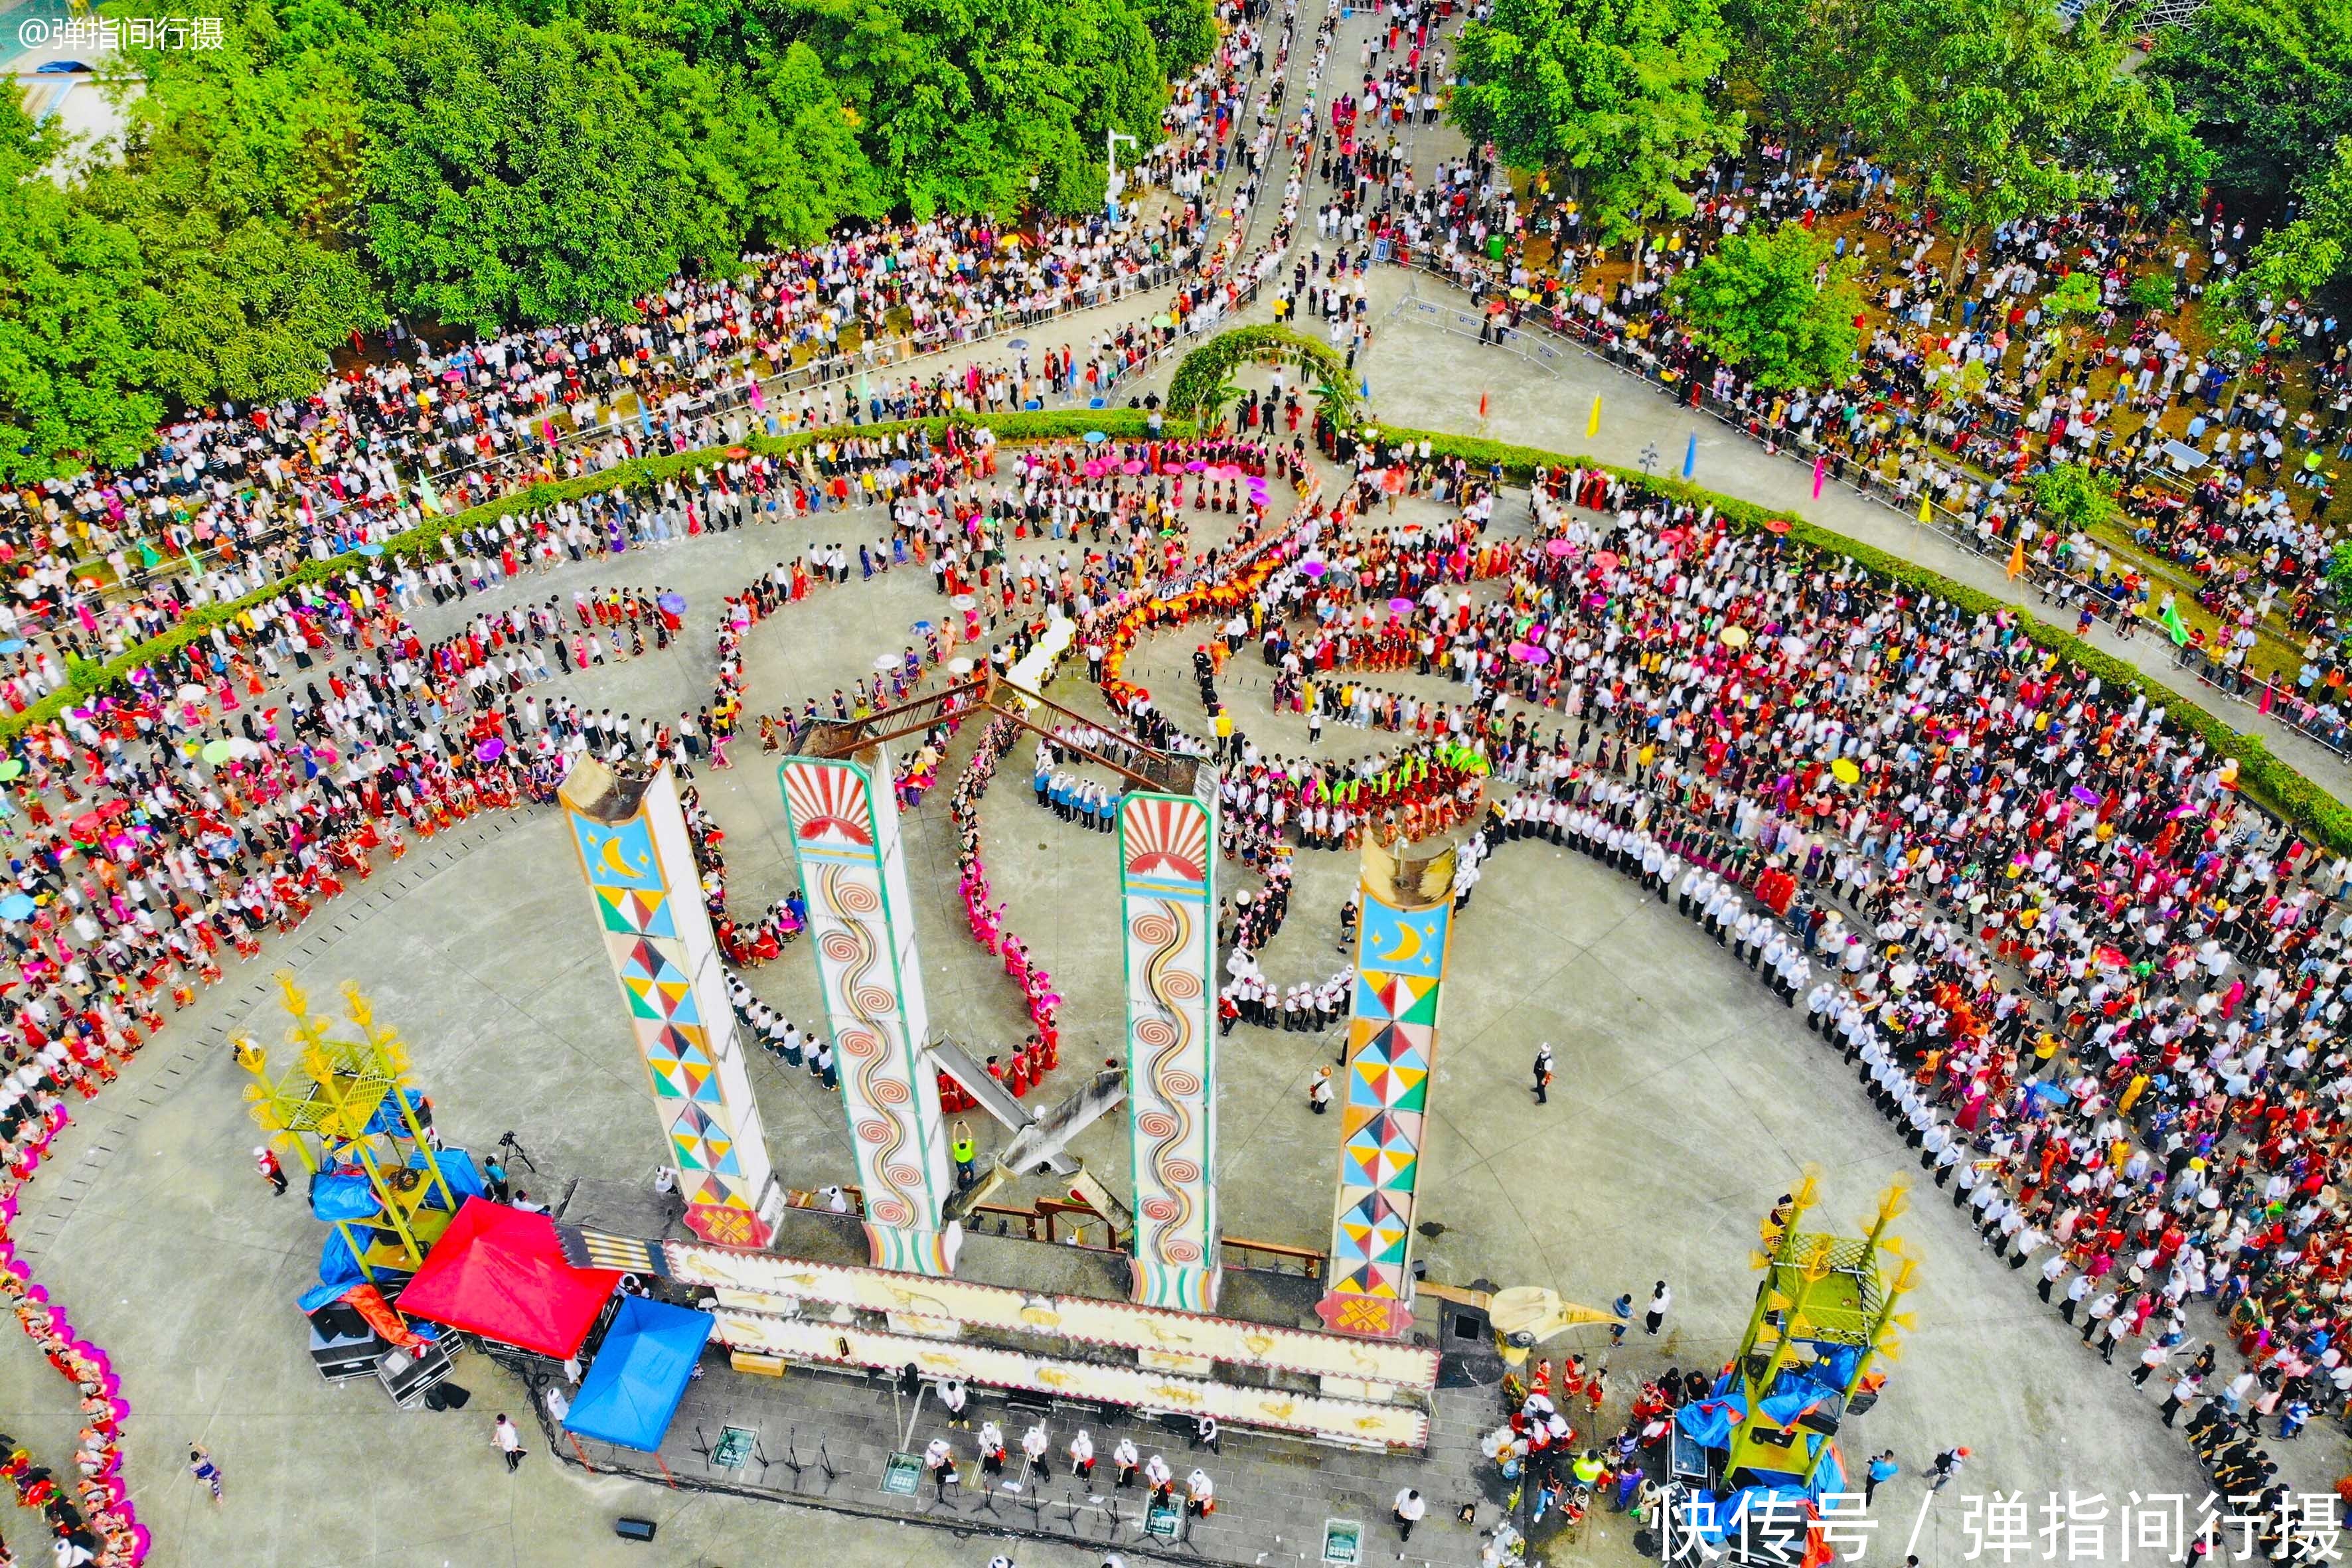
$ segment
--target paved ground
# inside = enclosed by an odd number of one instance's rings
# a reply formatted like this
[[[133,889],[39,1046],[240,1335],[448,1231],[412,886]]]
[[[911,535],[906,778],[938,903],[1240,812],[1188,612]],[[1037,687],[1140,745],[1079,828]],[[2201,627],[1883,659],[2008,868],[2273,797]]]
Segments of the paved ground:
[[[63,1139],[19,1226],[47,1284],[114,1357],[134,1406],[131,1478],[164,1564],[743,1564],[778,1561],[976,1568],[1001,1549],[1038,1568],[1088,1568],[1098,1551],[1001,1541],[970,1499],[954,1533],[899,1521],[663,1489],[558,1467],[542,1452],[509,1479],[488,1444],[490,1415],[528,1397],[509,1377],[477,1361],[458,1374],[477,1397],[463,1414],[399,1415],[373,1386],[324,1386],[310,1369],[292,1299],[310,1282],[321,1228],[257,1183],[227,1033],[282,1029],[265,969],[290,962],[320,997],[357,977],[406,1037],[450,1137],[479,1147],[515,1129],[555,1190],[572,1178],[644,1184],[660,1149],[572,857],[551,813],[487,823],[427,846],[205,1000]],[[1617,1389],[1668,1364],[1718,1364],[1738,1339],[1753,1286],[1744,1263],[1759,1216],[1807,1162],[1823,1166],[1827,1219],[1850,1223],[1890,1177],[1918,1173],[1845,1071],[1748,974],[1654,901],[1581,858],[1524,844],[1502,854],[1461,923],[1438,1061],[1423,1203],[1433,1279],[1542,1284],[1592,1303],[1671,1279],[1677,1304],[1664,1337],[1631,1342],[1612,1364]],[[1849,1431],[1847,1454],[1893,1446],[1913,1471],[1888,1496],[1881,1558],[1895,1563],[1923,1500],[1915,1475],[1934,1447],[1967,1442],[1979,1459],[1919,1530],[1923,1562],[1959,1558],[1962,1490],[2190,1491],[2194,1470],[2117,1370],[2101,1369],[1940,1201],[1903,1222],[1924,1264],[1915,1331],[1881,1406]],[[1495,436],[1627,461],[1648,441],[1678,457],[1686,426],[1670,405],[1590,361],[1547,370],[1400,320],[1386,326],[1366,365],[1383,417],[1471,429],[1479,390],[1493,393]],[[1012,922],[1061,982],[1073,1060],[1116,1049],[1119,1013],[1111,840],[1058,825],[1026,793],[1024,747],[985,805],[982,830]],[[1232,1235],[1319,1247],[1328,1232],[1337,1123],[1307,1113],[1303,1087],[1332,1040],[1244,1029],[1227,1039],[1222,1095],[1224,1217]],[[668,715],[706,699],[716,598],[805,542],[764,531],[700,540],[615,568],[626,583],[686,592],[690,634],[671,651],[565,683],[594,705]],[[937,605],[927,574],[906,572],[824,594],[753,635],[748,673],[756,704],[845,685]],[[1215,1557],[1279,1565],[1329,1513],[1384,1521],[1386,1474],[1357,1476],[1296,1447],[1234,1438],[1217,1466],[1229,1508]],[[940,797],[909,817],[908,851],[932,1017],[962,1036],[1014,1038],[1024,1024],[1000,975],[963,938]],[[734,773],[705,777],[740,902],[762,903],[793,883],[772,771],[747,742]],[[765,1402],[789,1427],[803,1407],[848,1433],[839,1488],[870,1497],[888,1418],[878,1397],[828,1379],[765,1384],[713,1365],[696,1400]],[[813,1080],[757,1058],[752,1071],[779,1174],[800,1185],[848,1173],[840,1110]],[[1291,921],[1265,958],[1279,980],[1322,975],[1339,964],[1334,914],[1353,874],[1344,856],[1304,853]],[[17,1335],[0,1336],[0,1427],[61,1456],[73,1428],[57,1381]],[[1731,492],[1794,504],[1803,475],[1703,430],[1698,478]],[[1834,493],[1808,514],[1968,576],[1966,561],[1877,509]],[[799,947],[753,977],[761,993],[806,1023],[818,1016],[813,962]],[[1245,665],[1226,682],[1248,729],[1284,752],[1305,750],[1304,727],[1269,717]],[[186,1439],[205,1441],[228,1469],[229,1501],[211,1509],[174,1463]],[[1627,1531],[1612,1519],[1552,1552],[1561,1562],[1629,1562]],[[1483,1419],[1478,1395],[1452,1394],[1441,1425],[1441,1471]],[[1433,1518],[1412,1561],[1459,1563],[1475,1548],[1465,1531]],[[1135,666],[1177,694],[1189,642],[1167,637]],[[1533,1104],[1525,1072],[1540,1041],[1556,1049],[1561,1078],[1549,1107]],[[661,1521],[652,1548],[614,1542],[608,1521],[626,1512]],[[1080,1147],[1121,1187],[1125,1160],[1106,1127]],[[1379,742],[1334,727],[1320,750],[1344,757]],[[1611,398],[1601,439],[1580,437],[1593,389]],[[530,586],[568,597],[591,574],[570,567]],[[1383,312],[1403,278],[1382,275],[1374,296]],[[827,532],[851,544],[877,517]],[[1080,319],[1049,340],[1084,342]]]
[[[62,1143],[63,1164],[33,1187],[26,1224],[45,1279],[115,1357],[135,1406],[133,1478],[168,1563],[744,1563],[810,1550],[844,1563],[985,1562],[986,1542],[733,1500],[686,1498],[534,1462],[509,1480],[488,1446],[488,1415],[525,1397],[507,1377],[477,1362],[459,1376],[478,1396],[464,1414],[399,1415],[373,1388],[323,1386],[308,1365],[291,1299],[311,1280],[320,1228],[252,1177],[240,1075],[220,1045],[228,1028],[278,1037],[275,993],[257,963],[183,1020]],[[1677,1310],[1663,1340],[1633,1342],[1617,1361],[1618,1386],[1665,1364],[1719,1363],[1744,1321],[1754,1224],[1806,1161],[1823,1164],[1830,1219],[1850,1220],[1890,1176],[1916,1172],[1844,1071],[1740,969],[1656,904],[1581,858],[1526,844],[1505,851],[1463,920],[1440,1054],[1423,1204],[1434,1279],[1546,1284],[1589,1302],[1673,1279]],[[318,995],[356,976],[406,1037],[451,1137],[481,1147],[512,1127],[550,1177],[644,1183],[658,1152],[628,1036],[558,822],[538,813],[434,842],[297,937],[289,957]],[[1983,1486],[2179,1491],[2195,1478],[2118,1373],[2099,1369],[1940,1203],[1906,1222],[1926,1262],[1916,1331],[1886,1398],[1847,1445],[1891,1446],[1916,1464],[1939,1445],[1971,1443]],[[1017,770],[988,799],[982,827],[1014,923],[1064,984],[1073,1058],[1114,1048],[1118,1023],[1110,846],[1037,810]],[[1307,1114],[1303,1085],[1331,1040],[1243,1029],[1227,1039],[1223,1098],[1225,1216],[1234,1235],[1319,1247],[1328,1232],[1335,1122]],[[932,603],[928,576],[902,574],[823,595],[758,630],[750,657],[755,694],[828,690]],[[782,542],[757,533],[698,541],[625,569],[688,594],[692,635],[669,653],[583,678],[583,699],[668,712],[700,700],[714,596],[776,557]],[[1007,989],[962,935],[936,797],[909,819],[926,983],[942,1026],[1001,1038],[1019,1027]],[[811,1079],[759,1059],[753,1071],[779,1174],[798,1185],[841,1178],[847,1167],[838,1109]],[[705,780],[740,898],[770,897],[790,880],[772,770],[751,765]],[[1335,911],[1353,872],[1341,855],[1305,854],[1292,920],[1265,958],[1270,974],[1304,978],[1337,965]],[[55,1379],[13,1335],[0,1352],[0,1426],[60,1450],[69,1431]],[[1225,1487],[1235,1519],[1267,1515],[1246,1479],[1257,1462],[1299,1474],[1293,1448],[1236,1440]],[[199,1507],[172,1447],[192,1437],[211,1445],[233,1479],[226,1508]],[[801,948],[755,974],[761,994],[813,1020],[814,966]],[[1280,750],[1304,749],[1303,728],[1268,716],[1245,664],[1228,678],[1246,726]],[[1562,1067],[1552,1105],[1533,1105],[1524,1077],[1536,1043],[1549,1040]],[[622,1511],[663,1518],[661,1543],[635,1552],[602,1533]],[[1624,1561],[1624,1531],[1597,1530],[1562,1558]],[[1171,636],[1141,655],[1140,668],[1174,672],[1190,646]],[[1958,1509],[1941,1506],[1922,1538],[1957,1549]],[[1086,1148],[1119,1185],[1125,1166],[1102,1128]],[[1376,742],[1334,727],[1322,750],[1347,756]]]

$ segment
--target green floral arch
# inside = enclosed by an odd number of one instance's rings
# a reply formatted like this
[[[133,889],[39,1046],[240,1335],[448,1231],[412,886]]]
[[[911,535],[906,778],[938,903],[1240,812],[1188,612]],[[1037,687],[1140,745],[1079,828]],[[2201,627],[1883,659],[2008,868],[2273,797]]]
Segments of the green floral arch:
[[[1223,411],[1213,405],[1213,395],[1242,363],[1275,362],[1297,366],[1307,374],[1310,389],[1324,388],[1325,412],[1335,423],[1346,424],[1352,418],[1357,402],[1355,383],[1343,357],[1328,344],[1283,326],[1264,325],[1234,329],[1221,333],[1190,352],[1178,365],[1171,380],[1167,399],[1168,414],[1177,417],[1213,417]]]

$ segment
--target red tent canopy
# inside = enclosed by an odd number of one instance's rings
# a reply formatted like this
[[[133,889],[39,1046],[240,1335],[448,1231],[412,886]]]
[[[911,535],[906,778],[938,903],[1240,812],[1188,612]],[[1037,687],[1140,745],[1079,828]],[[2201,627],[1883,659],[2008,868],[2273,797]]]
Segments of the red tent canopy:
[[[486,1338],[558,1359],[575,1353],[621,1277],[615,1270],[574,1268],[564,1260],[551,1218],[468,1196],[399,1300],[400,1310]]]

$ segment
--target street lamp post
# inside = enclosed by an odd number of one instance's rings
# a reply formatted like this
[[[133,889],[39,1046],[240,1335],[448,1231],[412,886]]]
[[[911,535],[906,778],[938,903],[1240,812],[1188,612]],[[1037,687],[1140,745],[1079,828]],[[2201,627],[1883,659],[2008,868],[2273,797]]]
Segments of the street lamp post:
[[[1117,163],[1117,147],[1121,142],[1140,145],[1135,135],[1112,129],[1106,129],[1106,163],[1107,167],[1106,205],[1108,220],[1115,225],[1119,219],[1118,199],[1123,192],[1125,178]]]

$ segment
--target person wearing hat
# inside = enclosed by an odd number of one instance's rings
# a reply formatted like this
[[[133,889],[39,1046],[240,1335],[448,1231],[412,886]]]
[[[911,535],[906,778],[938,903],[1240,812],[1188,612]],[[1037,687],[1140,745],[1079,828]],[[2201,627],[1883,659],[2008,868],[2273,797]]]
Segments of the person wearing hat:
[[[259,1174],[272,1186],[273,1195],[283,1195],[289,1183],[281,1164],[272,1151],[265,1145],[256,1147],[253,1152]]]
[[[1970,1449],[1966,1447],[1957,1447],[1937,1454],[1931,1465],[1929,1475],[1929,1490],[1938,1491],[1954,1478],[1970,1457]]]

